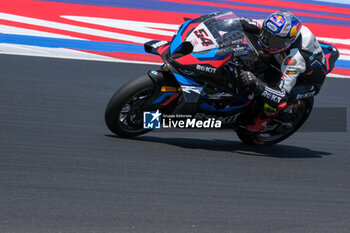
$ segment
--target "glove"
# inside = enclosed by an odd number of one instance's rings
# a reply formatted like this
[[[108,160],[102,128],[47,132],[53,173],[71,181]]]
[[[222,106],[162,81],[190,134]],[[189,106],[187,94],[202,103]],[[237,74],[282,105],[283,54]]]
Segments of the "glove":
[[[240,20],[240,21],[245,32],[246,32],[257,35],[261,32],[261,29],[258,27],[256,22],[254,22],[248,18],[244,17],[243,16]]]
[[[286,93],[285,90],[277,90],[269,87],[262,81],[254,76],[255,75],[248,71],[239,70],[239,75],[243,89],[248,93],[254,93],[255,96],[261,96],[261,97],[264,101],[266,103],[274,108],[277,108],[281,103],[286,102],[288,98]]]
[[[240,70],[239,75],[241,81],[242,87],[247,93],[255,92],[256,90],[259,86],[259,80],[256,78],[254,74],[253,74],[249,71],[246,72],[242,70]]]

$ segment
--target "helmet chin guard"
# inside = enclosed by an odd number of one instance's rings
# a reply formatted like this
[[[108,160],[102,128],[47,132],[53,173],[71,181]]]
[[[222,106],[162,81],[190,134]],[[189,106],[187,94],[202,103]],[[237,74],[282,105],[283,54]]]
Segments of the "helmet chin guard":
[[[274,54],[282,52],[288,49],[294,43],[298,36],[299,36],[302,24],[301,20],[293,14],[287,11],[282,11],[282,10],[274,13],[264,20],[262,27],[261,33],[259,34],[259,38],[258,43],[263,49],[264,53]]]

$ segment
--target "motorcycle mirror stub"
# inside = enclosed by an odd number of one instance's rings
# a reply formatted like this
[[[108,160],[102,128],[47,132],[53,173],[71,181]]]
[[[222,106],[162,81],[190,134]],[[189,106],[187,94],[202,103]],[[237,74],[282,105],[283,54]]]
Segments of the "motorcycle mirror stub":
[[[194,48],[191,42],[187,41],[186,41],[182,43],[178,49],[177,48],[173,54],[181,54],[182,56],[187,55],[191,53],[192,53],[192,52]]]
[[[159,48],[163,46],[168,44],[170,42],[166,41],[152,40],[153,41],[149,41],[144,44],[144,46],[145,52],[150,53],[156,55],[160,55],[158,51]]]

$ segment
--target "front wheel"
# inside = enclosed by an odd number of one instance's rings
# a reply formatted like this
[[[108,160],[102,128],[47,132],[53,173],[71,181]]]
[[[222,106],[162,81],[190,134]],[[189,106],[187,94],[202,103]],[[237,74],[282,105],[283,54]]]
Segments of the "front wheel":
[[[279,116],[272,120],[266,128],[266,129],[259,132],[255,133],[250,132],[243,128],[237,130],[236,132],[241,141],[247,144],[260,145],[272,145],[280,142],[284,140],[293,134],[302,126],[309,116],[313,107],[314,97],[309,98],[295,101],[289,104],[279,115]]]
[[[133,80],[122,87],[113,95],[108,104],[105,111],[105,121],[108,128],[114,133],[122,137],[132,137],[140,135],[148,132],[151,130],[143,128],[143,112],[147,106],[146,105],[147,101],[151,98],[154,92],[154,83],[149,77],[145,75]]]

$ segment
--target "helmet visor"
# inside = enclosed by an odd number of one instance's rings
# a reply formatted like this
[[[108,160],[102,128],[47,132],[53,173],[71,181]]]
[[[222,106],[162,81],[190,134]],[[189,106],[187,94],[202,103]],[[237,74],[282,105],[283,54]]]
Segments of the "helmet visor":
[[[270,32],[265,28],[263,28],[259,36],[259,40],[262,45],[265,49],[277,50],[282,49],[289,47],[292,41],[291,39],[287,38],[283,38],[273,34]]]

